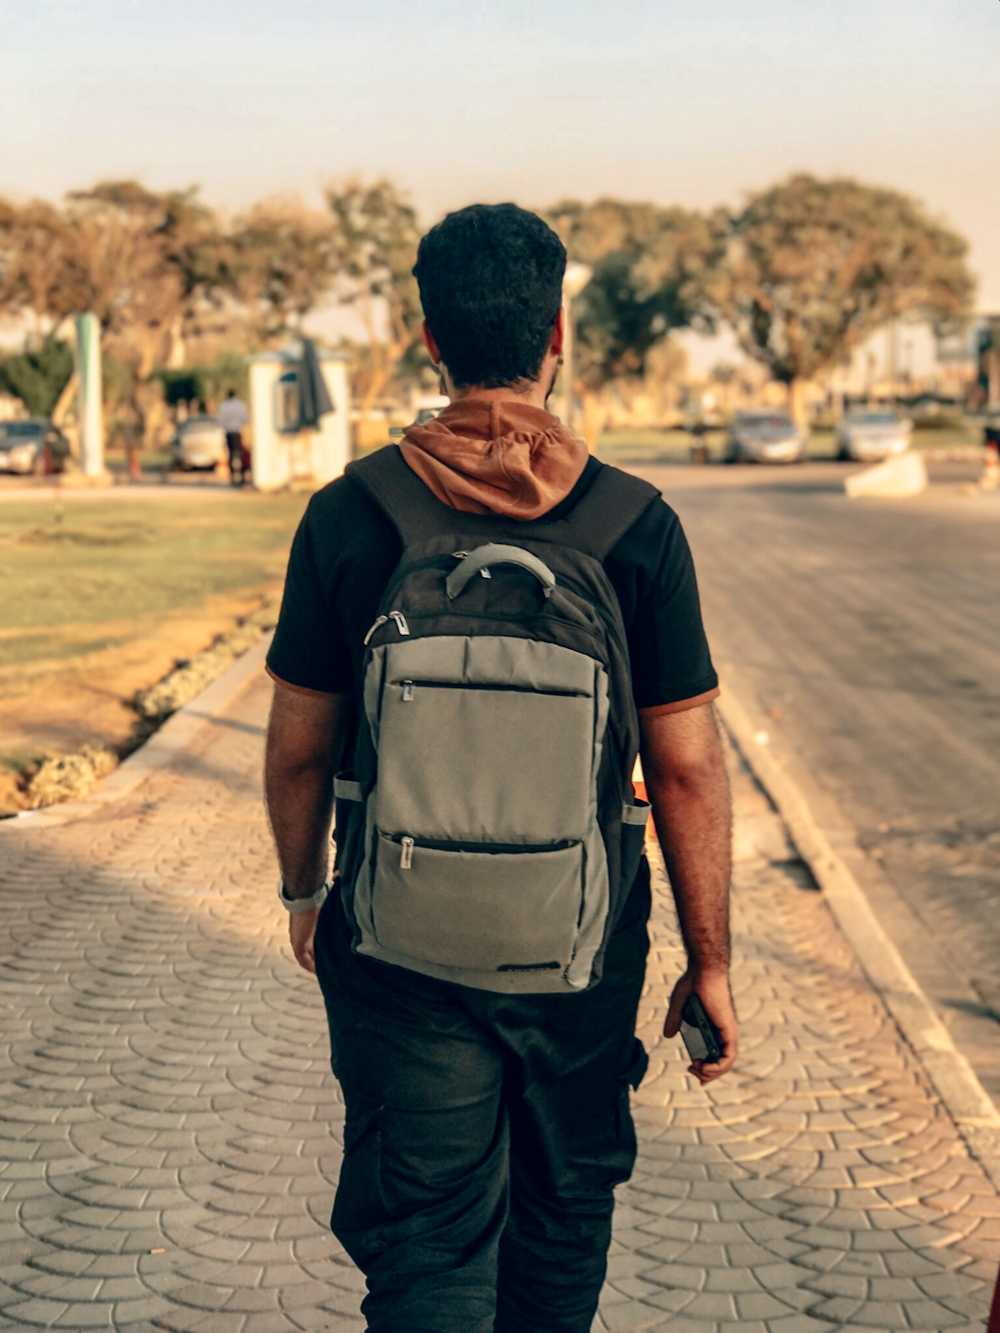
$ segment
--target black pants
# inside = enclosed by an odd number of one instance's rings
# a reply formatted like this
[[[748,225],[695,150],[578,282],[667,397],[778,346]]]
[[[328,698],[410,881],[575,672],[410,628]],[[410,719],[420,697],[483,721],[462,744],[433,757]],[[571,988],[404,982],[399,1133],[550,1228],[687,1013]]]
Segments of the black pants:
[[[226,432],[226,440],[229,457],[231,480],[234,484],[242,484],[245,479],[245,474],[243,454],[242,436],[240,432]]]
[[[615,1185],[629,1178],[637,1151],[627,1092],[645,1073],[646,1056],[633,1034],[648,946],[649,876],[644,862],[619,927],[609,945],[603,979],[593,990],[578,995],[502,996],[452,985],[351,954],[344,910],[333,896],[324,907],[316,934],[316,962],[331,1029],[333,1064],[346,1100],[344,1158],[331,1228],[368,1280],[362,1309],[374,1333],[589,1333],[605,1274]]]

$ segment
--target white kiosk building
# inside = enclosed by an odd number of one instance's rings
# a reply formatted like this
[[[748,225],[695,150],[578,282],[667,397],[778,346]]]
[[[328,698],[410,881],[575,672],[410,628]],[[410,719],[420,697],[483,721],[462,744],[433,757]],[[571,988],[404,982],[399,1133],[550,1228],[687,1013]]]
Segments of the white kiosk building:
[[[318,360],[334,411],[323,414],[316,429],[302,429],[299,419],[300,404],[299,375],[301,363],[299,345],[249,358],[250,415],[253,435],[252,482],[262,491],[278,489],[296,483],[323,485],[341,475],[350,459],[349,390],[347,358],[337,353],[319,352]]]

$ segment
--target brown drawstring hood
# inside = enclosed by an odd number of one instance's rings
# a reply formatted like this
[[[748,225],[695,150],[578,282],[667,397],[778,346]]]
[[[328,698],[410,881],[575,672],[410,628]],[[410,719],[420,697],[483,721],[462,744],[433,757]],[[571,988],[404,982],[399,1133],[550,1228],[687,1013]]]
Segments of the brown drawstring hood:
[[[407,427],[400,448],[405,461],[441,502],[461,511],[530,520],[543,516],[569,494],[585,468],[588,456],[587,445],[549,412],[512,399],[494,400],[471,397],[452,402],[436,419]]]

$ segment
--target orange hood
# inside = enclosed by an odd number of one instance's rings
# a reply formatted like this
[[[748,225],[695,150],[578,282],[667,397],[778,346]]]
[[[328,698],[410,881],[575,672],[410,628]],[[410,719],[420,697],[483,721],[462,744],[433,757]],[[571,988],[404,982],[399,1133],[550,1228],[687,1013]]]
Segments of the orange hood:
[[[448,405],[435,420],[407,427],[400,446],[405,461],[443,503],[461,511],[531,520],[543,516],[567,496],[583,472],[588,456],[587,446],[556,417],[538,408],[510,399],[500,401],[470,397]]]

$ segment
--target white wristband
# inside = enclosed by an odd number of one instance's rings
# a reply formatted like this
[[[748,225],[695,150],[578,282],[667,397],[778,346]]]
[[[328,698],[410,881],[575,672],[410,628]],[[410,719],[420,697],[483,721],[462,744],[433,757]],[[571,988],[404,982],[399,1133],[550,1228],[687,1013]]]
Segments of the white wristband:
[[[278,887],[278,894],[279,900],[289,913],[294,914],[317,909],[322,906],[330,890],[330,882],[326,881],[311,895],[307,897],[295,898],[287,897],[283,880]]]

